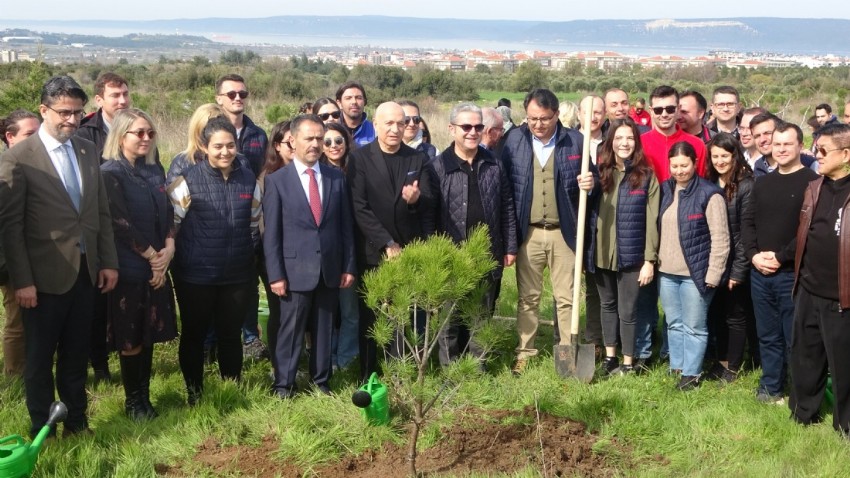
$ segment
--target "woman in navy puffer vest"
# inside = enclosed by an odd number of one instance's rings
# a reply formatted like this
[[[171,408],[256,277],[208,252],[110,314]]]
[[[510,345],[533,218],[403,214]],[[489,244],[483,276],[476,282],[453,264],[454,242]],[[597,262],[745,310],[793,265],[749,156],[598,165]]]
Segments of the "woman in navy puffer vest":
[[[236,380],[240,379],[242,364],[241,326],[248,310],[250,290],[256,274],[255,261],[259,238],[258,228],[261,210],[261,194],[253,171],[236,158],[236,130],[225,117],[211,118],[202,132],[204,160],[184,170],[170,186],[169,191],[174,208],[177,230],[174,275],[178,302],[180,306],[182,327],[179,358],[191,406],[199,400],[203,389],[203,343],[210,325],[214,327],[218,340],[218,359],[221,377]]]
[[[659,293],[667,321],[671,371],[681,374],[677,389],[688,390],[698,386],[707,342],[707,311],[716,287],[720,284],[729,251],[729,239],[726,206],[718,187],[695,174],[697,157],[694,148],[685,141],[673,145],[669,152],[671,178],[663,183],[659,223],[660,236],[659,259]]]
[[[640,288],[652,282],[658,247],[657,221],[660,195],[658,182],[643,153],[639,130],[633,121],[628,118],[613,121],[599,153],[600,184],[603,192],[598,207],[595,279],[601,302],[601,320],[606,352],[603,367],[608,374],[629,373],[634,370],[633,361],[635,351],[636,307]],[[623,362],[621,367],[615,352],[619,335],[622,344]]]

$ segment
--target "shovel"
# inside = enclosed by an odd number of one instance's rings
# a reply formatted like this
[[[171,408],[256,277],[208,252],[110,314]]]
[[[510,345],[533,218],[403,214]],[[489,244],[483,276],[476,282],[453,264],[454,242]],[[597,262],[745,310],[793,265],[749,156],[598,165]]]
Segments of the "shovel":
[[[570,343],[566,345],[556,344],[553,353],[555,360],[556,372],[563,377],[574,377],[586,383],[590,382],[593,378],[595,370],[595,346],[591,344],[580,344],[578,335],[579,329],[579,308],[583,258],[585,228],[587,209],[588,192],[580,189],[577,225],[577,235],[576,242],[570,339]],[[593,103],[592,98],[585,112],[582,131],[584,136],[583,141],[581,174],[588,172],[590,159],[590,126],[592,119]]]

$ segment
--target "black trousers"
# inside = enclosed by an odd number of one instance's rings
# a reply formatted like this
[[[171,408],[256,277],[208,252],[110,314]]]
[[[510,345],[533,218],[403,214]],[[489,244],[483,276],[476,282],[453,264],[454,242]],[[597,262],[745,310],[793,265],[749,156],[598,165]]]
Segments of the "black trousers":
[[[831,374],[834,400],[833,415],[833,427],[846,434],[850,433],[850,310],[839,311],[838,302],[811,294],[804,287],[800,286],[795,297],[795,311],[791,344],[791,360],[792,390],[789,403],[793,418],[800,423],[808,424],[820,421],[819,411],[826,388],[828,370]]]
[[[467,323],[459,319],[454,319],[443,328],[438,339],[439,343],[438,357],[441,365],[446,366],[458,358],[464,351],[468,351],[474,358],[484,359],[485,351],[474,339]],[[502,272],[500,267],[498,273],[490,273],[483,281],[486,291],[482,298],[482,305],[488,312],[488,318],[492,318],[500,290]]]
[[[379,347],[376,342],[370,335],[376,320],[376,316],[373,310],[366,305],[364,291],[360,290],[358,294],[359,323],[358,332],[359,352],[361,382],[366,382],[372,373],[379,371],[378,356]],[[400,357],[404,350],[403,337],[404,330],[397,330],[393,340],[386,349],[387,354],[392,357]],[[419,309],[411,314],[411,322],[416,331],[420,335],[424,333],[426,323],[424,310]],[[362,277],[377,266],[367,266],[361,274]],[[386,352],[382,347],[381,352]]]
[[[249,302],[253,281],[235,284],[215,285],[199,285],[177,280],[175,284],[177,300],[180,308],[182,328],[178,354],[180,366],[187,388],[191,391],[203,391],[204,342],[211,325],[216,332],[217,340],[217,356],[221,377],[238,380],[241,376],[242,364],[242,350],[241,329]]]
[[[321,277],[318,286],[313,291],[299,292],[287,291],[286,296],[279,297],[280,313],[277,317],[270,317],[268,324],[268,333],[273,359],[274,374],[275,378],[273,388],[280,391],[294,391],[297,370],[304,339],[305,330],[309,327],[312,335],[312,344],[308,367],[313,382],[319,385],[327,385],[332,375],[331,360],[333,321],[338,309],[339,295],[339,288],[328,288]]]
[[[34,437],[47,421],[50,404],[55,400],[55,391],[68,408],[68,414],[64,425],[66,430],[79,431],[89,427],[86,415],[87,397],[85,388],[91,336],[91,328],[96,290],[92,284],[84,256],[81,261],[81,269],[75,283],[67,293],[57,295],[38,292],[37,297],[37,307],[23,310],[26,350],[26,366],[24,376],[27,406],[31,420],[30,434]],[[56,364],[55,384],[53,375],[54,356]]]
[[[591,283],[587,284],[587,290],[596,289],[601,305],[601,322],[605,347],[616,347],[619,339],[621,342],[622,354],[631,357],[635,357],[635,344],[637,317],[637,306],[640,287],[638,280],[640,272],[640,267],[619,271],[597,268],[595,274],[596,287]]]
[[[745,348],[748,341],[749,331],[754,329],[754,315],[749,281],[736,286],[730,291],[727,285],[722,285],[717,288],[708,312],[709,328],[709,345],[713,337],[717,361],[728,361],[728,369],[736,372],[740,370],[743,363]],[[757,342],[750,340],[751,355],[757,353]]]
[[[107,324],[107,294],[95,294],[95,301],[93,317],[91,328],[91,338],[89,358],[93,369],[102,371],[108,369],[109,350]]]

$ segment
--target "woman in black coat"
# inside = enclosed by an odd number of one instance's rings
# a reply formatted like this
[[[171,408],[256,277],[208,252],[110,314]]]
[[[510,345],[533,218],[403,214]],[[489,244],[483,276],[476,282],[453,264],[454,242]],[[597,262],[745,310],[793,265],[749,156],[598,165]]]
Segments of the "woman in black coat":
[[[739,141],[731,134],[721,132],[706,145],[709,155],[708,167],[709,179],[722,189],[726,201],[731,247],[725,273],[713,299],[709,312],[710,331],[714,334],[717,364],[709,373],[709,377],[731,382],[735,380],[742,364],[749,330],[754,329],[754,317],[749,282],[750,265],[745,255],[741,235],[741,219],[743,211],[748,206],[755,176],[744,158]],[[757,357],[757,342],[750,339],[751,355]]]
[[[127,109],[119,112],[115,117],[105,144],[101,169],[107,192],[120,268],[119,280],[115,289],[108,294],[107,302],[108,338],[120,356],[122,381],[125,389],[125,413],[134,420],[154,418],[157,414],[150,401],[149,388],[152,365],[153,344],[170,340],[176,337],[176,319],[173,293],[168,276],[168,267],[175,251],[173,221],[173,209],[166,193],[164,171],[156,161],[156,131],[150,117],[139,109]]]

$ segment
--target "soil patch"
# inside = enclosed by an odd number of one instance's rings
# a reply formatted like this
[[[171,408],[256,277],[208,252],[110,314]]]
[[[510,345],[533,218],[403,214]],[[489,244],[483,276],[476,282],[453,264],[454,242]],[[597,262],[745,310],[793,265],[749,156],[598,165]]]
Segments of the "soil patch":
[[[622,460],[623,447],[613,442],[603,448],[602,453],[592,451],[598,437],[588,433],[584,424],[567,419],[537,412],[532,406],[519,411],[484,411],[476,409],[459,412],[453,426],[442,429],[442,437],[438,443],[420,452],[417,458],[417,468],[423,474],[433,476],[463,476],[472,472],[513,474],[530,466],[546,477],[574,476],[603,477],[616,475],[615,467],[606,461],[606,455],[612,451]],[[245,445],[222,447],[210,438],[199,447],[193,461],[204,464],[216,475],[238,473],[242,475],[262,477],[302,477],[304,469],[272,459],[277,448],[274,437],[266,437],[259,448],[251,448]],[[406,447],[389,443],[378,449],[347,457],[334,464],[314,468],[310,471],[321,477],[371,478],[376,477],[407,477]],[[168,476],[184,476],[178,468],[166,467]]]

